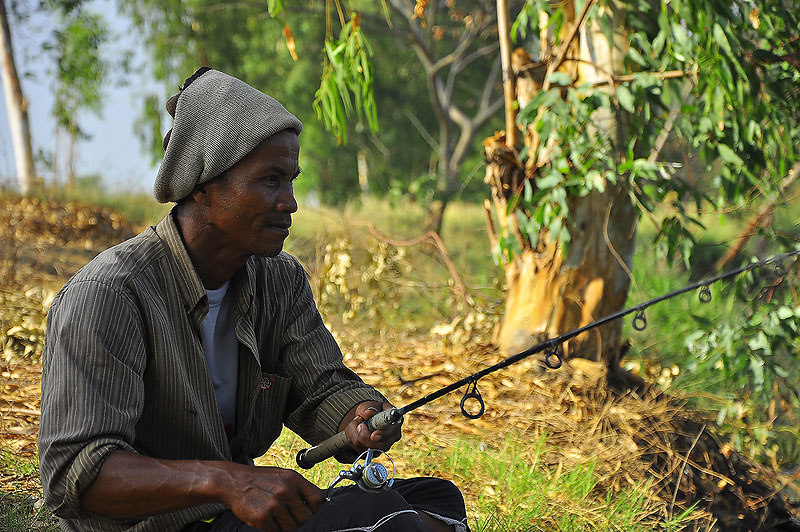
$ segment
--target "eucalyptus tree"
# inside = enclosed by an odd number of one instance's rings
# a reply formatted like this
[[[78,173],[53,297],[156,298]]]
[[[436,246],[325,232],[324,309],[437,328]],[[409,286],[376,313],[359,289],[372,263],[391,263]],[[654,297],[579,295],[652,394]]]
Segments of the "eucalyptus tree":
[[[657,230],[653,245],[666,256],[688,261],[694,242],[691,231],[703,212],[774,197],[797,160],[800,131],[800,7],[795,0],[771,0],[754,4],[748,1],[682,0],[586,0],[564,1],[528,0],[512,28],[520,45],[511,58],[523,145],[516,145],[501,134],[486,140],[487,182],[491,187],[491,206],[498,223],[492,234],[496,255],[505,268],[508,291],[500,344],[513,351],[541,338],[554,336],[622,308],[628,293],[637,225],[642,217],[654,223]],[[594,334],[576,338],[565,347],[568,355],[602,359],[615,369],[622,352],[621,323],[618,319]],[[711,186],[701,189],[663,147],[671,137],[696,154],[715,173]]]
[[[14,56],[8,13],[5,0],[0,0],[0,61],[9,127],[11,134],[20,192],[24,195],[30,194],[33,188],[35,180],[35,172],[29,122],[27,112],[28,102],[22,90]]]

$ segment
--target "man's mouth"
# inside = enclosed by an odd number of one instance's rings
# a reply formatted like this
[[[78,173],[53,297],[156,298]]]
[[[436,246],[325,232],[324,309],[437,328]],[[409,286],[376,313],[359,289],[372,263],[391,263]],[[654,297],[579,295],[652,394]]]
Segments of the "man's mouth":
[[[287,221],[281,221],[269,223],[266,227],[270,229],[278,230],[282,232],[288,232],[291,225],[291,220]]]

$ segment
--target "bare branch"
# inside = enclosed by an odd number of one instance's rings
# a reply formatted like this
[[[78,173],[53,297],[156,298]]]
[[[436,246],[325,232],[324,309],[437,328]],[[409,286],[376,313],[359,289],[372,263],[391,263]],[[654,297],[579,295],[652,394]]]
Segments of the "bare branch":
[[[455,107],[451,107],[451,112],[459,117],[460,121],[456,122],[461,128],[461,132],[450,162],[451,168],[451,172],[457,170],[463,162],[471,146],[472,142],[480,127],[484,124],[502,108],[504,100],[499,98],[473,118],[468,117],[459,109]]]
[[[566,38],[553,61],[548,66],[542,91],[547,91],[550,87],[550,82],[549,77],[563,62],[566,56],[569,46],[576,36],[579,29],[585,20],[588,11],[594,3],[594,0],[587,0],[580,14],[571,28]]]
[[[409,120],[414,126],[423,138],[434,151],[438,149],[437,143],[430,133],[426,129],[416,116],[410,111],[408,109],[404,109],[403,113]]]
[[[496,42],[480,48],[463,58],[459,60],[457,64],[453,68],[459,72],[476,60],[489,54],[499,49],[499,43]]]
[[[479,104],[479,110],[483,110],[487,107],[489,98],[491,97],[493,87],[501,66],[501,61],[500,56],[496,57],[489,75],[484,85]]]
[[[477,36],[477,33],[467,29],[462,35],[456,48],[451,52],[436,61],[433,66],[434,71],[438,71],[457,60],[464,54]]]
[[[494,115],[499,111],[503,104],[503,100],[499,98],[494,100],[491,104],[480,112],[475,116],[474,121],[477,128],[481,127]]]
[[[616,76],[612,78],[615,83],[629,82],[634,80],[637,75],[647,74],[662,79],[672,79],[684,77],[691,74],[691,73],[678,70],[671,70],[673,71],[655,72],[641,72],[634,74],[622,75]],[[593,86],[602,86],[610,84],[608,80],[603,80],[594,83]]]
[[[405,24],[408,29],[412,39],[412,44],[426,71],[429,72],[433,69],[434,60],[430,49],[426,46],[419,27],[414,21],[412,17],[412,11],[409,10],[407,5],[400,0],[388,0],[389,4],[395,13],[402,18]]]
[[[454,283],[454,291],[470,306],[474,306],[474,302],[465,284],[458,273],[443,242],[438,234],[434,231],[429,231],[420,237],[410,240],[402,241],[389,238],[378,231],[372,223],[365,223],[373,237],[388,244],[399,247],[406,247],[416,245],[423,242],[429,241],[438,249]]]
[[[513,149],[516,147],[519,134],[516,125],[517,112],[514,105],[516,98],[516,77],[511,65],[511,41],[508,20],[508,4],[506,0],[497,0],[498,26],[498,33],[501,59],[503,70],[503,84],[505,115],[506,142],[508,147]],[[484,91],[485,96],[487,86],[485,84]],[[480,102],[483,104],[483,97]]]

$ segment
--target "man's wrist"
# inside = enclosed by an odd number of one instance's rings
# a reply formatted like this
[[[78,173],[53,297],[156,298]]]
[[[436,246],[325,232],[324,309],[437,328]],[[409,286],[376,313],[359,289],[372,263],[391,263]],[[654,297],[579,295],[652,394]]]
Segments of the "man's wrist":
[[[231,486],[235,485],[232,469],[239,465],[229,462],[213,462],[198,462],[202,465],[200,474],[201,478],[198,488],[198,494],[209,503],[221,503],[227,506],[230,506],[228,498],[231,492]]]

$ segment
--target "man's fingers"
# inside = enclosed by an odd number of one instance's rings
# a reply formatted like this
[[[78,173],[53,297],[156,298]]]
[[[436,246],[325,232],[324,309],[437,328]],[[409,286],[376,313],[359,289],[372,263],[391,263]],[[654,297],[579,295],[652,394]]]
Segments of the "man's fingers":
[[[299,487],[300,495],[305,504],[310,510],[313,513],[317,512],[320,508],[324,501],[324,492],[315,485],[309,482],[302,483]]]
[[[303,500],[297,500],[288,506],[288,510],[294,520],[299,526],[307,522],[313,514],[311,507]]]
[[[294,530],[299,527],[302,523],[297,520],[294,514],[297,506],[303,504],[300,500],[291,502],[288,506],[281,504],[274,505],[270,512],[275,520],[279,528],[283,532],[289,532]]]
[[[348,440],[355,451],[360,453],[369,448],[376,448],[386,451],[401,438],[402,434],[400,423],[394,424],[382,429],[370,432],[366,425],[365,421],[379,413],[394,408],[390,403],[381,403],[374,401],[367,401],[356,405],[354,412],[354,416],[345,429]]]
[[[323,499],[322,491],[317,487],[298,474],[292,487],[296,488],[286,506],[287,512],[290,516],[295,528],[305,523],[311,518],[312,514],[318,510],[322,503]],[[285,521],[278,520],[282,527]],[[285,523],[290,523],[289,519],[286,519]],[[283,530],[295,530],[293,528]]]

